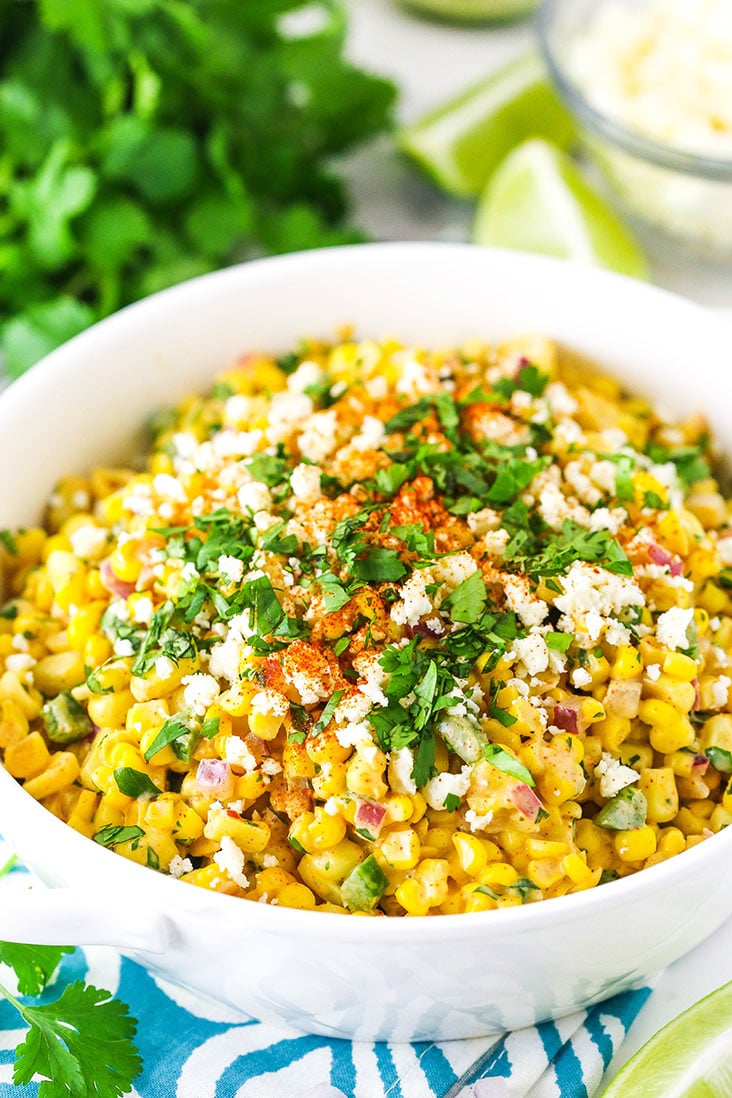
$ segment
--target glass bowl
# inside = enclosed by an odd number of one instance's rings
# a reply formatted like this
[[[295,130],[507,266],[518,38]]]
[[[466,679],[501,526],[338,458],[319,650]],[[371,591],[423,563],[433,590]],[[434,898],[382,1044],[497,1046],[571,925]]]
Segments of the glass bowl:
[[[722,261],[732,258],[732,151],[727,158],[696,151],[664,140],[645,115],[637,126],[628,118],[631,107],[607,109],[608,90],[602,72],[595,70],[580,56],[583,38],[592,33],[592,22],[605,13],[619,11],[628,20],[637,18],[644,8],[658,5],[658,0],[543,0],[539,17],[539,32],[542,51],[554,84],[579,124],[582,143],[603,173],[620,207],[642,227],[648,227],[696,254]],[[666,84],[662,91],[667,114],[658,127],[669,120],[668,109],[674,90]],[[694,81],[699,69],[691,68],[685,73],[686,87],[690,78]],[[726,67],[732,71],[732,58]]]
[[[445,21],[457,23],[480,23],[503,22],[520,18],[536,8],[538,0],[399,0],[402,5],[421,14]]]

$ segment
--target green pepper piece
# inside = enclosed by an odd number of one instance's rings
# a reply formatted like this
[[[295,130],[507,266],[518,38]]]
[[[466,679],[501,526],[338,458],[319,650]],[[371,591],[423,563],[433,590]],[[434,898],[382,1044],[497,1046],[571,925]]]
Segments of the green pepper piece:
[[[484,734],[477,730],[470,721],[462,717],[450,717],[440,723],[438,730],[446,745],[453,751],[465,762],[470,764],[478,761],[488,741]]]
[[[353,910],[367,911],[372,909],[377,901],[387,888],[388,880],[383,870],[373,855],[369,855],[365,860],[355,867],[345,879],[341,887],[341,894],[344,905]]]
[[[596,816],[594,821],[597,826],[613,830],[632,830],[645,825],[647,816],[647,800],[641,790],[628,786],[623,789],[605,805]]]
[[[87,737],[93,732],[93,725],[82,705],[69,692],[63,692],[45,703],[42,710],[42,717],[48,739],[54,743],[64,745],[78,741]]]

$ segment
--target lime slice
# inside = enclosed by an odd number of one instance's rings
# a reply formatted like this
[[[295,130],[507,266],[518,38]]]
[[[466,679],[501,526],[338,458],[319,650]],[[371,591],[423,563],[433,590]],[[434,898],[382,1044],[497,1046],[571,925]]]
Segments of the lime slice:
[[[459,196],[467,197],[479,194],[495,168],[514,146],[532,136],[545,137],[562,146],[568,146],[572,141],[574,130],[573,122],[549,84],[538,54],[531,53],[516,60],[419,121],[404,128],[397,136],[398,146],[418,163],[444,190]]]
[[[732,981],[697,1003],[663,1028],[628,1062],[603,1093],[601,1098],[729,1098],[732,1093]]]
[[[611,269],[639,278],[647,278],[649,274],[647,262],[636,241],[614,213],[587,183],[567,154],[545,141],[535,139],[526,142],[511,152],[494,174],[480,202],[473,230],[473,238],[476,243],[542,253]]]
[[[479,21],[508,20],[525,14],[536,6],[537,0],[401,0],[403,5],[449,21]]]

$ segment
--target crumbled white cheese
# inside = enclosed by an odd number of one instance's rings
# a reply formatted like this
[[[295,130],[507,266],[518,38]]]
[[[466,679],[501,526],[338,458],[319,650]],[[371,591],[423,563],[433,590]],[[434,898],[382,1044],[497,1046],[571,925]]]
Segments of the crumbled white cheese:
[[[526,627],[538,626],[543,622],[548,613],[548,605],[531,591],[529,582],[526,576],[503,575],[501,579],[509,608],[514,611]]]
[[[5,666],[7,670],[18,673],[22,673],[31,669],[37,662],[29,653],[15,653],[7,656],[5,660]]]
[[[485,508],[467,515],[466,518],[467,524],[470,530],[476,538],[482,537],[490,531],[498,530],[501,524],[502,517],[500,512],[489,508]]]
[[[549,656],[546,643],[542,635],[538,633],[531,633],[527,637],[514,640],[512,644],[512,650],[517,658],[524,666],[529,676],[534,676],[546,671],[549,665]]]
[[[113,650],[115,655],[121,657],[126,657],[134,655],[134,647],[129,639],[116,638],[113,644]]]
[[[656,633],[658,641],[667,648],[674,649],[684,649],[689,646],[688,631],[693,621],[694,615],[693,608],[686,609],[679,607],[673,607],[660,615],[656,625]]]
[[[213,860],[226,875],[243,889],[248,889],[249,881],[244,872],[244,854],[231,837],[223,836],[221,840],[220,849],[213,856]]]
[[[592,680],[591,674],[585,669],[581,667],[573,669],[570,676],[572,683],[576,688],[581,689],[591,684]]]
[[[309,360],[303,360],[289,377],[287,381],[287,389],[292,393],[304,393],[307,388],[320,385],[325,380],[326,375],[321,366],[314,362]]]
[[[392,751],[390,757],[390,774],[392,787],[396,793],[401,794],[413,795],[417,791],[415,782],[412,776],[414,764],[414,757],[412,751],[406,746],[397,751]]]
[[[732,566],[732,536],[727,536],[723,537],[720,537],[717,543],[717,551],[723,565],[726,567]]]
[[[350,444],[355,449],[359,451],[366,451],[379,449],[385,437],[386,437],[383,422],[375,417],[366,415],[362,421],[361,432],[352,438]]]
[[[96,559],[100,556],[106,545],[108,533],[106,530],[89,523],[85,525],[78,527],[69,534],[69,538],[73,552],[78,557],[82,559]]]
[[[225,759],[229,764],[243,769],[247,773],[252,772],[257,766],[257,760],[246,743],[238,736],[232,735],[227,737],[225,744]]]
[[[729,697],[729,691],[732,684],[732,679],[725,675],[720,675],[712,684],[713,709],[721,709],[727,704]]]
[[[153,599],[148,595],[141,595],[134,600],[131,616],[133,621],[138,624],[149,625],[152,619],[154,611]]]
[[[265,485],[257,481],[252,481],[242,485],[237,494],[238,503],[242,511],[250,511],[254,513],[261,511],[266,511],[272,506],[272,497],[269,488]]]
[[[177,879],[188,873],[193,871],[193,864],[189,858],[183,858],[179,855],[174,855],[169,864],[168,870],[170,875]]]
[[[600,761],[596,764],[595,773],[600,775],[600,791],[603,797],[610,799],[624,788],[634,783],[640,778],[640,774],[631,768],[624,765],[607,752],[603,752]]]
[[[379,663],[380,655],[376,653],[364,652],[353,660],[353,666],[364,681],[358,682],[358,690],[375,704],[383,706],[388,705],[388,700],[382,689],[389,681],[390,676]]]
[[[470,827],[472,833],[480,830],[484,830],[492,821],[493,817],[492,809],[482,815],[471,809],[465,812],[465,820]]]
[[[270,405],[268,417],[269,423],[266,433],[268,441],[272,443],[283,441],[289,437],[301,423],[307,419],[313,412],[313,403],[310,397],[302,393],[278,392],[273,395]]]
[[[539,509],[541,517],[553,530],[560,530],[567,518],[585,527],[589,526],[590,520],[589,510],[573,499],[568,499],[554,482],[548,479],[541,487],[539,499]]]
[[[661,673],[661,666],[658,664],[650,664],[646,669],[646,676],[649,681],[654,682],[659,680]]]
[[[154,491],[162,498],[170,500],[174,502],[186,502],[186,496],[180,480],[170,474],[160,473],[155,476],[152,483]]]
[[[218,559],[217,565],[219,573],[225,581],[232,583],[237,583],[242,579],[244,572],[244,565],[242,561],[237,558],[227,554],[221,554]]]
[[[578,405],[575,399],[571,395],[564,384],[560,382],[552,382],[547,387],[545,391],[544,396],[548,404],[553,417],[556,419],[562,419],[573,416],[578,410]]]
[[[182,682],[184,688],[184,701],[198,716],[203,716],[208,708],[215,702],[220,693],[219,686],[215,678],[207,674],[197,672],[192,675],[183,677]]]
[[[337,419],[336,412],[333,409],[314,413],[305,421],[298,438],[298,445],[302,456],[317,465],[325,461],[337,446],[336,432],[337,428]]]
[[[318,466],[301,463],[296,466],[291,475],[290,481],[292,492],[297,500],[305,502],[312,502],[322,497],[321,484],[321,471]]]
[[[401,587],[400,592],[400,599],[392,606],[390,615],[396,624],[415,626],[421,618],[433,613],[435,608],[433,596],[428,595],[426,589],[432,578],[424,573],[428,570],[415,570]]]
[[[176,667],[175,663],[168,656],[162,655],[156,658],[154,666],[156,675],[161,681],[165,681],[174,674]]]
[[[461,773],[455,774],[444,772],[431,779],[423,788],[423,794],[430,807],[436,810],[444,809],[447,796],[463,797],[469,788],[471,767],[466,765],[462,767]]]
[[[564,593],[554,599],[554,604],[565,616],[560,622],[560,628],[575,632],[582,637],[589,637],[591,642],[596,641],[604,628],[608,625],[610,616],[619,614],[631,607],[645,605],[645,597],[635,581],[630,577],[618,575],[598,566],[575,560],[561,582]]]
[[[282,766],[273,758],[268,756],[263,759],[261,763],[261,770],[265,775],[274,776],[282,771]]]
[[[624,524],[627,518],[625,512],[618,508],[609,509],[606,507],[599,507],[590,514],[589,529],[592,531],[608,530],[612,535],[616,535]]]

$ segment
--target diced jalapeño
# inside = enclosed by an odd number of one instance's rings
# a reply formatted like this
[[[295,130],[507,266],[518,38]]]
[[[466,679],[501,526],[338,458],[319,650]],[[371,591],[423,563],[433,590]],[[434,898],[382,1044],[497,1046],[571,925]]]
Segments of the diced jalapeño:
[[[64,692],[51,699],[44,704],[42,711],[42,716],[48,738],[53,743],[64,745],[78,741],[85,738],[93,732],[93,725],[82,705],[68,692]]]
[[[623,789],[602,808],[595,818],[595,825],[612,830],[631,830],[645,825],[647,816],[647,800],[641,790],[629,786]]]
[[[388,880],[383,870],[373,855],[369,855],[365,860],[355,867],[345,879],[341,887],[341,893],[343,904],[351,910],[367,911],[372,909],[387,887]]]

